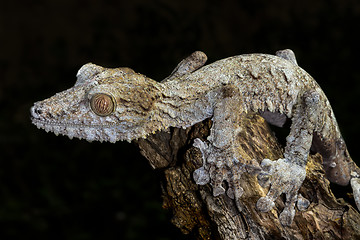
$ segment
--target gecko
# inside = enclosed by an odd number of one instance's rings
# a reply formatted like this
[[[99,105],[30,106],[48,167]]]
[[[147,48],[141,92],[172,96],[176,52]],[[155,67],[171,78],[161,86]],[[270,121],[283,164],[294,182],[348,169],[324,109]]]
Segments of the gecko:
[[[181,61],[170,75],[160,82],[154,80],[127,67],[107,68],[90,63],[84,65],[78,70],[76,84],[67,90],[60,92],[49,98],[35,103],[31,108],[32,123],[46,131],[90,141],[129,142],[172,127],[186,128],[209,118],[213,119],[210,134],[206,140],[195,139],[193,145],[201,151],[203,159],[203,165],[193,172],[193,178],[197,185],[211,184],[214,197],[224,194],[239,202],[244,191],[240,186],[241,176],[247,169],[243,159],[235,150],[236,135],[242,131],[238,123],[250,112],[258,113],[270,124],[282,127],[289,118],[291,121],[290,132],[287,137],[283,157],[279,159],[260,159],[260,172],[257,177],[259,185],[270,188],[266,195],[257,200],[256,207],[260,212],[268,212],[274,207],[276,199],[283,193],[286,197],[285,207],[279,216],[280,223],[286,227],[292,224],[295,214],[296,202],[299,210],[305,210],[310,203],[298,193],[306,175],[306,165],[310,151],[317,152],[322,155],[326,176],[330,181],[343,186],[351,184],[357,206],[360,207],[360,171],[350,156],[328,99],[316,81],[298,65],[294,53],[289,49],[277,51],[276,55],[262,54],[247,54],[230,57],[205,65],[207,57],[203,52],[197,51]]]

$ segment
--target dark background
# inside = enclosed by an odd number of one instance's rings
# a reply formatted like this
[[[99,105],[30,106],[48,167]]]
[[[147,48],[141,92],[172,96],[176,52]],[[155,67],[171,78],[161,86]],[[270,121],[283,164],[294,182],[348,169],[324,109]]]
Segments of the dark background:
[[[358,152],[360,79],[358,57],[360,53],[359,41],[360,1],[336,0],[269,1],[265,0],[239,1],[233,0],[217,1],[193,0],[171,1],[167,0],[87,1],[61,0],[45,1],[1,1],[0,6],[0,137],[1,144],[0,167],[0,239],[69,239],[73,240],[106,239],[191,239],[191,236],[185,237],[170,223],[171,213],[161,209],[161,192],[158,175],[139,154],[135,146],[128,143],[91,143],[48,134],[32,125],[29,118],[29,109],[33,102],[49,97],[55,93],[71,87],[75,82],[76,71],[84,64],[90,62],[109,67],[127,66],[156,80],[164,79],[180,60],[196,50],[201,50],[207,53],[210,62],[229,56],[252,52],[273,53],[278,49],[291,48],[296,53],[299,65],[308,71],[321,85],[331,102],[351,154],[355,160],[360,157]]]

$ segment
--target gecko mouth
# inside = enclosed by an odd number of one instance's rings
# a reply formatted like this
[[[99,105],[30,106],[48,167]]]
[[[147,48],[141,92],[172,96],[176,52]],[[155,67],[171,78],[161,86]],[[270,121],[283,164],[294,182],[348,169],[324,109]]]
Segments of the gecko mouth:
[[[43,126],[63,127],[90,128],[102,129],[105,128],[112,128],[117,126],[121,126],[125,125],[125,122],[118,119],[117,123],[104,122],[96,124],[92,123],[88,123],[81,121],[78,120],[68,121],[64,119],[57,119],[50,113],[44,113],[41,109],[36,107],[36,105],[34,105],[30,110],[31,116],[31,120],[33,124],[39,127],[44,128]]]
[[[89,125],[74,123],[67,123],[55,121],[46,121],[32,117],[31,119],[33,124],[39,129],[43,129],[47,132],[52,132],[56,135],[62,135],[67,136],[71,139],[76,138],[81,139],[85,139],[90,142],[95,141],[106,142],[110,142],[114,143],[120,140],[127,140],[126,136],[122,136],[121,132],[117,129],[113,127],[100,125]]]
[[[110,128],[122,125],[120,124],[114,124],[116,123],[110,124],[112,123],[104,124],[88,124],[81,122],[78,123],[74,122],[70,122],[54,120],[53,121],[49,120],[44,120],[39,118],[31,117],[31,120],[33,124],[41,128],[45,128],[43,126],[61,127],[65,127],[84,128],[92,128],[97,129]]]
[[[43,129],[47,132],[52,132],[56,135],[63,135],[67,136],[71,139],[74,138],[85,139],[90,142],[95,141],[104,141],[115,142],[121,140],[127,140],[128,136],[121,135],[122,129],[126,129],[126,125],[124,122],[114,123],[88,124],[84,122],[79,120],[70,122],[65,120],[60,119],[54,119],[53,115],[45,112],[35,106],[31,107],[31,119],[32,123],[40,129]]]

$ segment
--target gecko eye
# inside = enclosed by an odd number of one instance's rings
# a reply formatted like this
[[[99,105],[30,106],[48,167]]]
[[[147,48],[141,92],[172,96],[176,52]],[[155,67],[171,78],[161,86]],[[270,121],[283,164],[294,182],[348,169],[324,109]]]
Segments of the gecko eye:
[[[115,103],[112,97],[106,94],[95,94],[95,95],[91,97],[90,104],[90,106],[93,112],[98,115],[101,116],[107,116],[114,112],[115,108]]]

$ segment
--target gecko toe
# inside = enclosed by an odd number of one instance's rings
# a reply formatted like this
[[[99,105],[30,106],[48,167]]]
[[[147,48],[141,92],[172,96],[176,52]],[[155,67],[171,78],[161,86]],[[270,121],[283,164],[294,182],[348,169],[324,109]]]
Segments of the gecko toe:
[[[279,219],[282,225],[285,226],[290,226],[293,221],[295,214],[295,209],[291,208],[293,209],[284,209],[282,213],[280,214]]]
[[[259,174],[258,174],[257,178],[258,182],[261,187],[266,188],[270,186],[270,175],[264,172],[263,172]]]
[[[259,211],[263,212],[267,212],[271,210],[274,206],[275,205],[274,201],[273,201],[267,196],[263,197],[261,197],[257,202],[256,207]]]
[[[301,194],[298,195],[297,204],[296,203],[297,207],[300,211],[304,211],[309,207],[310,203],[310,201],[302,196]]]
[[[196,184],[200,185],[204,185],[210,182],[210,177],[209,173],[204,167],[200,167],[200,168],[195,170],[193,173],[193,177],[196,183]]]
[[[224,194],[226,190],[221,186],[217,186],[219,187],[214,187],[213,190],[213,195],[214,197]]]

